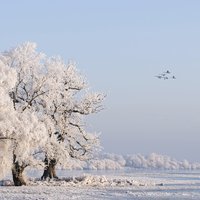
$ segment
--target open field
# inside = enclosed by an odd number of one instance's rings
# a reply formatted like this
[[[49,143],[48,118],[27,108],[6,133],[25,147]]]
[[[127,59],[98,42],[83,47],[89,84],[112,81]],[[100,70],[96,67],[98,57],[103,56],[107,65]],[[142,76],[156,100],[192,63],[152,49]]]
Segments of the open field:
[[[139,170],[135,171],[123,170],[118,171],[70,171],[60,171],[59,174],[61,178],[59,181],[40,181],[39,178],[31,178],[28,186],[19,187],[7,186],[11,183],[8,181],[0,182],[6,186],[0,187],[0,199],[12,199],[10,200],[27,199],[39,200],[46,199],[51,200],[56,199],[60,200],[73,199],[92,199],[90,200],[99,199],[121,199],[152,200],[156,199],[175,200],[182,200],[186,199],[191,200],[195,200],[200,199],[200,171],[143,171]],[[28,175],[36,175],[38,174],[33,172]]]

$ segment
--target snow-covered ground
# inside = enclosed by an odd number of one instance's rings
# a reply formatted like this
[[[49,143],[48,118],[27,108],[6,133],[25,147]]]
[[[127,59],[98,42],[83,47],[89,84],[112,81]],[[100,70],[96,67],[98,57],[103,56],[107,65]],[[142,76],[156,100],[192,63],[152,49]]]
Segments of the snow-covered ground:
[[[100,199],[129,199],[144,200],[164,199],[182,200],[186,199],[191,200],[196,200],[200,199],[200,171],[172,171],[154,170],[154,171],[126,169],[127,170],[103,171],[73,171],[59,170],[60,181],[40,181],[39,176],[42,174],[34,171],[28,173],[29,177],[33,176],[38,178],[30,178],[28,186],[18,187],[9,186],[10,181],[2,181],[0,185],[7,185],[0,187],[0,200],[5,199],[14,200],[29,199],[40,200],[44,199],[51,200],[58,199],[56,200],[78,199],[91,200]]]

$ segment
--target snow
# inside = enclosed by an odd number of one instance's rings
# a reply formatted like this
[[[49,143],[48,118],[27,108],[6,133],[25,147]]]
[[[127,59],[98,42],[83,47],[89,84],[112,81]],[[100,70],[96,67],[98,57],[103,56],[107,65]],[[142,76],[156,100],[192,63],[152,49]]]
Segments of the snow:
[[[137,170],[97,171],[72,171],[60,170],[59,174],[61,178],[57,182],[56,180],[50,181],[41,181],[37,178],[30,178],[28,186],[17,187],[9,186],[11,182],[9,180],[3,181],[5,186],[0,187],[0,200],[5,199],[17,200],[22,199],[46,199],[50,200],[57,199],[57,200],[80,199],[88,200],[93,199],[122,199],[151,200],[157,199],[182,200],[186,199],[195,200],[200,199],[200,171],[169,171],[157,170],[153,171]],[[35,176],[38,174],[31,174]]]

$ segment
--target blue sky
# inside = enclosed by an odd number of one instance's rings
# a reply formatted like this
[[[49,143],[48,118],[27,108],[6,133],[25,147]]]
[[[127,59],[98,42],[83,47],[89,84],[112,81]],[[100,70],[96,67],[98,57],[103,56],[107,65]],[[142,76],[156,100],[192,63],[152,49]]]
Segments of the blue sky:
[[[58,0],[54,1],[40,0],[29,1],[21,0],[16,1],[6,0],[0,0],[1,5],[0,9],[1,39],[0,51],[8,49],[25,41],[32,41],[38,43],[38,50],[45,52],[48,56],[59,55],[66,60],[71,59],[76,60],[79,69],[88,78],[92,90],[102,91],[108,95],[105,104],[106,109],[101,113],[88,119],[90,129],[101,132],[102,144],[106,152],[129,154],[141,153],[146,154],[154,152],[169,155],[178,159],[185,159],[193,161],[200,161],[199,153],[200,133],[200,77],[200,1],[196,0],[136,0],[103,0],[99,1],[89,0]],[[159,80],[153,76],[170,69],[177,78],[176,80]]]

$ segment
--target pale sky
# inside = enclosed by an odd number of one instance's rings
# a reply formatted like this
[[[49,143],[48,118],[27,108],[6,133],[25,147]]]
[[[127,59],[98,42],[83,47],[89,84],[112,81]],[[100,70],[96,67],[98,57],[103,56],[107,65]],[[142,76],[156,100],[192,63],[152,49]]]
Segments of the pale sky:
[[[60,55],[66,62],[70,59],[75,60],[79,69],[88,79],[92,90],[106,93],[105,110],[101,113],[89,118],[88,122],[91,129],[101,133],[102,146],[105,152],[123,154],[134,154],[138,153],[149,154],[153,152],[168,155],[178,159],[186,159],[190,161],[200,161],[199,153],[200,149],[200,35],[200,1],[196,0],[80,0],[36,0],[32,1],[22,0],[15,1],[11,0],[0,0],[0,39],[0,52],[27,41],[32,41],[38,43],[38,50],[44,52],[49,56]],[[169,69],[178,78],[175,80],[159,80],[154,76]]]

